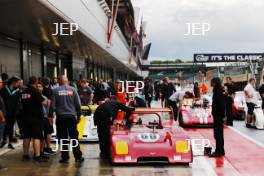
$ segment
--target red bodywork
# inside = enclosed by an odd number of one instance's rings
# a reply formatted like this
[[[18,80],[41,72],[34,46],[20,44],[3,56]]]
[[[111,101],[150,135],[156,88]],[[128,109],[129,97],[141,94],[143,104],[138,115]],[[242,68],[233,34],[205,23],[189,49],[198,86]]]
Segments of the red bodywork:
[[[177,127],[173,119],[172,110],[167,108],[163,109],[159,108],[137,108],[130,118],[135,121],[142,120],[142,124],[134,124],[130,127],[119,125],[113,125],[111,131],[111,157],[113,163],[144,163],[155,162],[178,163],[191,163],[193,159],[192,151],[191,146],[187,141],[191,138],[185,134],[181,127]],[[123,144],[128,146],[128,151],[122,154],[118,153],[117,144],[119,142]],[[181,151],[183,145],[178,145],[179,144],[188,144],[188,149]],[[152,125],[148,125],[152,122],[157,122],[158,126],[157,125],[154,130]],[[176,148],[176,144],[177,142],[177,150]]]
[[[179,122],[180,126],[186,127],[197,126],[209,126],[209,127],[213,125],[213,117],[211,113],[212,111],[211,105],[209,104],[205,106],[201,104],[201,106],[198,106],[194,105],[193,101],[193,99],[191,103],[183,104],[180,110],[179,115]]]
[[[245,110],[246,110],[245,105],[246,107],[245,95],[243,91],[237,91],[239,92],[235,92],[234,98],[234,102],[232,108],[233,118],[235,119],[244,120],[245,118],[246,113]]]

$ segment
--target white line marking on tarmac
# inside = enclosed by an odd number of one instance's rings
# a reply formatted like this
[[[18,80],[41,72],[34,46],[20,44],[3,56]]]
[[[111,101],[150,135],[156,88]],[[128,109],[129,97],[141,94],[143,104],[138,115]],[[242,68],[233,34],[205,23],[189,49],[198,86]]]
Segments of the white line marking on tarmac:
[[[250,137],[242,132],[238,130],[233,127],[228,126],[228,128],[229,128],[235,132],[239,134],[245,138],[256,144],[261,147],[264,148],[264,144],[263,144],[260,142]]]
[[[197,164],[198,162],[202,169],[205,169],[206,173],[206,175],[211,176],[215,176],[217,175],[215,171],[211,166],[211,165],[208,160],[206,160],[204,156],[199,157],[201,156],[195,158],[199,161],[197,161]]]

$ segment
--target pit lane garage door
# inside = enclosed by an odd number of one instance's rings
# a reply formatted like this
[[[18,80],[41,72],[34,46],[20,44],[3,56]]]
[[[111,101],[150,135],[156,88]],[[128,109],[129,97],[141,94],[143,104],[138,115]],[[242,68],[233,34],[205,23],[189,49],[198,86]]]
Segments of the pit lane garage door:
[[[40,49],[37,49],[39,48],[35,46],[31,48],[31,52],[29,57],[30,67],[30,75],[32,76],[41,77],[42,75],[42,67],[41,56]]]
[[[0,39],[0,73],[7,73],[10,77],[13,76],[21,76],[20,66],[19,47],[19,43],[16,41],[9,40],[1,38]]]

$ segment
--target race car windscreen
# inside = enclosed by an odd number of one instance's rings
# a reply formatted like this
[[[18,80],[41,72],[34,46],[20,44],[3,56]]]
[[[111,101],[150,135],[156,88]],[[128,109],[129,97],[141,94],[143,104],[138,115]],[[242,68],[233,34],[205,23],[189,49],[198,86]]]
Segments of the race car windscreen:
[[[159,112],[155,113],[149,113],[143,114],[139,113],[139,114],[136,113],[132,114],[131,118],[133,121],[135,126],[136,125],[147,125],[153,122],[155,122],[159,123],[159,120],[161,120],[161,122],[165,121],[170,120],[170,113],[168,112]]]
[[[184,98],[183,103],[184,106],[192,106],[193,104],[193,99],[191,98]]]

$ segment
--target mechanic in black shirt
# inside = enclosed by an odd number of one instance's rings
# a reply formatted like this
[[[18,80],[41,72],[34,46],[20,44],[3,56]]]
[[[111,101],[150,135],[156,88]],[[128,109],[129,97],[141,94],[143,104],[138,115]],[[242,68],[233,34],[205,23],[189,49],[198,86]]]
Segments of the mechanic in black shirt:
[[[94,116],[94,122],[96,126],[97,124],[97,129],[98,133],[100,150],[101,151],[100,156],[103,158],[109,158],[110,154],[110,132],[111,126],[117,116],[119,110],[126,112],[125,119],[128,119],[132,111],[134,111],[134,108],[130,108],[124,105],[118,101],[117,100],[115,96],[112,96],[111,99],[100,105],[96,110]]]
[[[151,103],[153,95],[154,89],[153,91],[152,81],[148,79],[146,79],[145,82],[144,90],[143,92],[145,96],[145,101],[146,101],[149,108],[151,107]]]
[[[169,107],[168,101],[170,96],[174,93],[176,92],[176,90],[174,86],[170,81],[169,83],[169,78],[167,77],[163,79],[163,82],[161,91],[162,95],[162,99],[164,99],[165,103],[164,107]],[[162,106],[163,108],[163,105]]]
[[[259,88],[259,92],[262,99],[262,108],[264,112],[264,75],[263,77],[263,82],[261,86]]]
[[[39,91],[38,92],[37,85],[38,81],[36,77],[33,77],[35,76],[29,78],[29,84],[27,88],[22,92],[21,97],[22,104],[23,108],[23,116],[22,120],[23,132],[23,160],[30,160],[29,152],[30,142],[32,138],[33,140],[34,158],[34,161],[38,162],[42,162],[46,161],[40,155],[40,149],[41,139],[43,139],[43,115],[42,106],[44,102],[44,99]]]
[[[226,82],[225,87],[226,85],[227,89],[226,95],[227,93],[226,100],[226,110],[227,122],[226,122],[228,126],[233,126],[233,114],[232,110],[233,104],[234,102],[233,97],[235,93],[238,89],[236,85],[232,82],[232,78],[230,77],[226,77]]]
[[[223,119],[225,116],[225,98],[223,94],[223,89],[222,87],[220,78],[213,78],[211,81],[211,85],[213,88],[213,96],[212,109],[212,113],[214,121],[213,127],[214,131],[214,137],[216,141],[216,147],[215,152],[211,154],[211,157],[220,157],[225,155],[224,144],[224,140],[223,127],[224,129]]]

